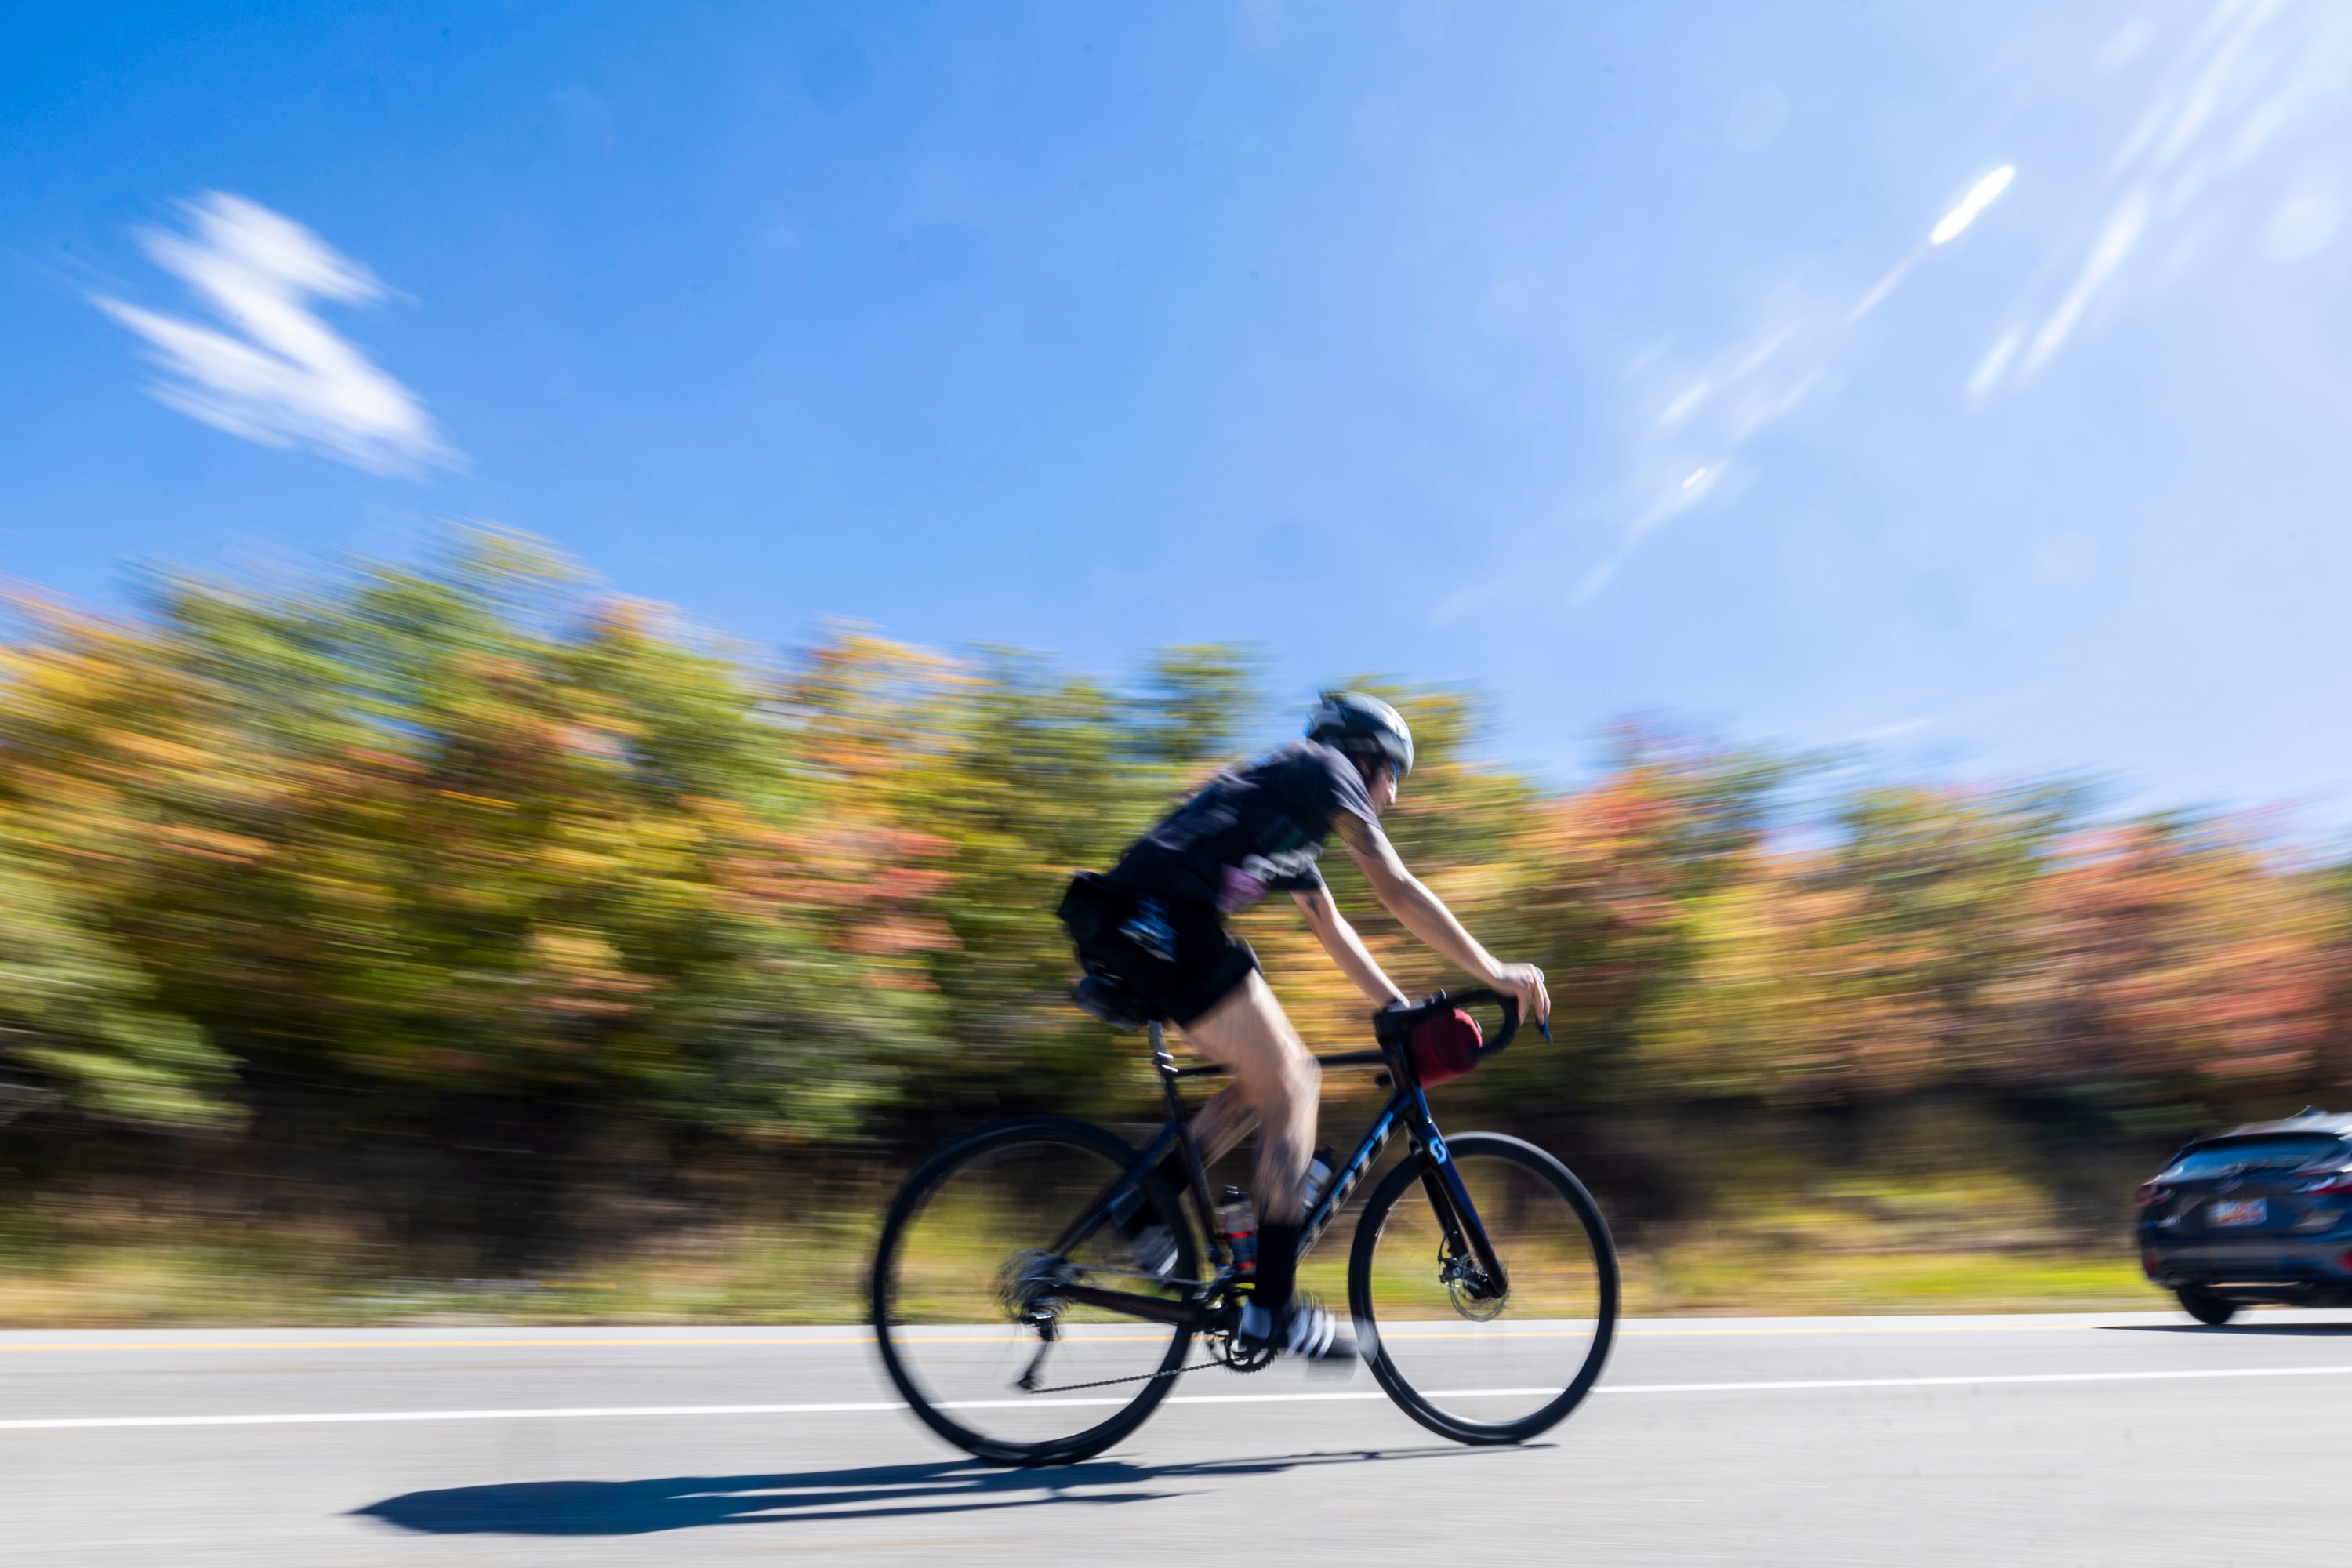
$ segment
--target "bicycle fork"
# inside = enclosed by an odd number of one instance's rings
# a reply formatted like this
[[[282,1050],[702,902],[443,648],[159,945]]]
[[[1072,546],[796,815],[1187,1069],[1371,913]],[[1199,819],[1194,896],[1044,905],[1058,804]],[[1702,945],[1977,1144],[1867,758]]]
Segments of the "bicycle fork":
[[[1480,1279],[1465,1282],[1474,1300],[1496,1300],[1508,1292],[1508,1277],[1430,1112],[1423,1091],[1416,1085],[1411,1091],[1410,1119],[1415,1142],[1419,1143],[1425,1161],[1420,1180],[1443,1232],[1443,1252],[1449,1277],[1465,1262],[1475,1261]]]

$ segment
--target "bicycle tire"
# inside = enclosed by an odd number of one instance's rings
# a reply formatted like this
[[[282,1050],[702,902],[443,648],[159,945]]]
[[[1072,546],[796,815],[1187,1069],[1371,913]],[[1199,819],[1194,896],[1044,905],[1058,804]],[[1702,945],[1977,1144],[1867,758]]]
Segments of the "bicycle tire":
[[[1408,1194],[1419,1194],[1429,1156],[1418,1150],[1391,1170],[1367,1201],[1351,1248],[1349,1282],[1351,1310],[1363,1353],[1381,1386],[1402,1410],[1425,1428],[1471,1446],[1522,1443],[1555,1426],[1580,1404],[1596,1383],[1612,1347],[1619,1304],[1619,1278],[1613,1241],[1596,1204],[1576,1176],[1553,1155],[1520,1139],[1491,1132],[1472,1132],[1444,1142],[1457,1170],[1465,1163],[1494,1159],[1508,1162],[1556,1191],[1581,1224],[1591,1250],[1597,1300],[1591,1342],[1581,1364],[1555,1398],[1517,1420],[1492,1423],[1467,1420],[1443,1408],[1415,1388],[1391,1355],[1375,1316],[1373,1295],[1375,1254],[1394,1206]],[[1496,1247],[1508,1252],[1507,1238],[1497,1237]]]
[[[896,1268],[909,1228],[917,1223],[928,1201],[955,1172],[1001,1151],[1024,1145],[1059,1144],[1105,1161],[1105,1184],[1136,1160],[1139,1151],[1104,1128],[1066,1118],[1035,1115],[985,1125],[938,1152],[908,1179],[893,1202],[877,1244],[869,1289],[870,1320],[887,1374],[915,1415],[939,1436],[985,1462],[1012,1468],[1068,1464],[1092,1457],[1131,1434],[1171,1392],[1194,1337],[1191,1327],[1172,1324],[1166,1352],[1149,1381],[1140,1382],[1135,1398],[1097,1424],[1062,1436],[1030,1442],[1009,1440],[959,1420],[924,1387],[900,1352],[898,1331],[904,1329],[895,1310]],[[1139,1184],[1146,1200],[1170,1227],[1178,1249],[1172,1278],[1181,1282],[1198,1279],[1197,1243],[1174,1195],[1156,1172],[1147,1172]]]

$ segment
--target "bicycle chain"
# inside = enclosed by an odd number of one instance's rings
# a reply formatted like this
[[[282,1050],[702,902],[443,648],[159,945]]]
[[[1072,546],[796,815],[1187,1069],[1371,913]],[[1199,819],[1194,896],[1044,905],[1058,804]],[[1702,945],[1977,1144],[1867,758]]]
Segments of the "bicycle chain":
[[[1223,1363],[1213,1358],[1199,1363],[1154,1373],[1098,1381],[1027,1390],[1033,1394],[1056,1394],[1175,1377],[1192,1371],[1208,1370]]]
[[[1262,1370],[1274,1359],[1270,1354],[1255,1360],[1257,1352],[1238,1351],[1229,1341],[1223,1351],[1212,1350],[1207,1360],[1181,1367],[1148,1373],[1030,1390],[1032,1394],[1055,1394],[1171,1378],[1192,1372],[1208,1370],[1222,1366],[1244,1374]]]

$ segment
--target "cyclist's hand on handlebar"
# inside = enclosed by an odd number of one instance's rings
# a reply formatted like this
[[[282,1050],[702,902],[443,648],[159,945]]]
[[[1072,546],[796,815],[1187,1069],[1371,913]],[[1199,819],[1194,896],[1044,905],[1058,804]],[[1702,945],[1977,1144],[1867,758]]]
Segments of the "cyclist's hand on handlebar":
[[[1531,1022],[1540,1025],[1549,1019],[1549,1000],[1543,972],[1535,965],[1528,963],[1503,963],[1496,966],[1487,984],[1491,989],[1516,996],[1520,1004],[1522,1015]]]

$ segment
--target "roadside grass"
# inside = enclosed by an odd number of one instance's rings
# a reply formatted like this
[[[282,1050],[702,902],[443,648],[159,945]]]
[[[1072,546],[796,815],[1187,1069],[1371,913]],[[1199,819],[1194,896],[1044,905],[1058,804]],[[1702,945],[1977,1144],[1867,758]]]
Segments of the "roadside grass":
[[[1657,1253],[1631,1253],[1625,1259],[1626,1312],[1635,1317],[1689,1314],[1791,1316],[1874,1313],[1953,1313],[2163,1310],[2173,1300],[2144,1279],[2136,1259],[2037,1251],[1901,1252],[1766,1251],[1731,1242],[1713,1247],[1687,1246]]]
[[[2011,1173],[1992,1171],[1900,1173],[1880,1171],[1870,1174],[1797,1178],[1769,1189],[1751,1188],[1704,1222],[1686,1223],[1634,1238],[1623,1255],[1628,1312],[1643,1315],[1690,1313],[1811,1314],[2161,1309],[2172,1300],[2145,1279],[2123,1218],[2094,1227],[2063,1216],[2052,1194]]]
[[[0,1251],[0,1328],[59,1329],[163,1326],[841,1322],[863,1319],[865,1275],[876,1229],[870,1215],[786,1228],[746,1226],[682,1237],[658,1248],[528,1279],[441,1278],[395,1271],[349,1241],[320,1235],[241,1235],[229,1240],[142,1232]],[[1844,1236],[1838,1246],[1727,1230],[1627,1248],[1622,1257],[1626,1315],[1729,1314],[1794,1315],[2165,1309],[2170,1299],[2148,1285],[2122,1248],[2021,1247],[1935,1250],[1902,1245],[1911,1237]],[[1335,1303],[1345,1301],[1345,1227],[1302,1269],[1302,1285]]]

